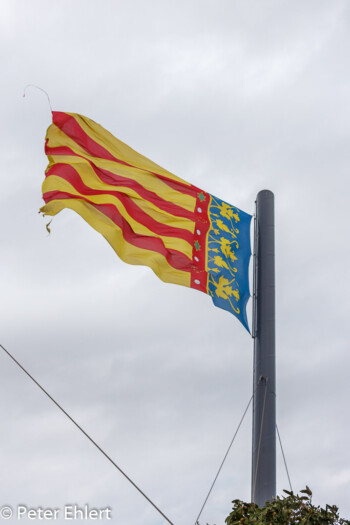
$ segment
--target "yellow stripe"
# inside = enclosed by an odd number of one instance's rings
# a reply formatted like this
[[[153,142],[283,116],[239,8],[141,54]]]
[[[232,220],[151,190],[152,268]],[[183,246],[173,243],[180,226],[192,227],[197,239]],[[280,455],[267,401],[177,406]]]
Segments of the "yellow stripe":
[[[67,113],[74,118],[85,132],[88,135],[96,142],[109,151],[112,155],[121,160],[143,169],[149,170],[165,176],[171,179],[171,180],[181,182],[188,186],[192,185],[161,167],[146,157],[143,156],[121,141],[96,122],[84,116],[74,113]]]
[[[105,237],[120,258],[125,262],[131,264],[149,266],[160,279],[167,282],[190,287],[191,281],[191,277],[189,272],[185,272],[172,268],[161,254],[153,251],[141,249],[130,244],[124,239],[122,232],[109,218],[89,204],[76,199],[66,199],[62,200],[55,200],[45,205],[41,210],[45,215],[55,215],[65,208],[70,208],[83,217],[86,222]]]
[[[51,157],[47,171],[54,166],[54,161],[67,164],[73,167],[78,173],[81,179],[85,185],[92,189],[102,191],[113,191],[129,197],[146,213],[155,220],[161,223],[170,225],[174,227],[185,229],[192,233],[194,232],[195,222],[182,217],[175,216],[163,210],[161,210],[151,202],[142,197],[134,189],[124,186],[116,186],[105,183],[101,181],[89,163],[80,157],[66,156],[59,156]]]
[[[86,198],[95,204],[112,204],[126,220],[136,234],[161,238],[166,248],[176,250],[181,252],[191,259],[192,259],[192,245],[186,241],[177,237],[161,236],[156,234],[130,216],[125,208],[118,198],[108,194],[101,195],[87,195]],[[59,191],[66,192],[72,195],[83,196],[67,181],[59,176],[51,175],[44,179],[42,187],[43,194],[53,191]]]
[[[47,130],[48,146],[53,148],[63,146],[68,147],[78,154],[93,162],[95,166],[134,180],[140,184],[146,189],[155,193],[165,200],[175,203],[179,206],[189,211],[194,211],[196,200],[194,197],[182,193],[172,188],[153,175],[141,169],[125,166],[114,161],[105,160],[98,157],[94,157],[90,155],[74,141],[59,129],[56,125],[52,124]],[[48,154],[49,163],[60,162],[60,155],[53,156]]]

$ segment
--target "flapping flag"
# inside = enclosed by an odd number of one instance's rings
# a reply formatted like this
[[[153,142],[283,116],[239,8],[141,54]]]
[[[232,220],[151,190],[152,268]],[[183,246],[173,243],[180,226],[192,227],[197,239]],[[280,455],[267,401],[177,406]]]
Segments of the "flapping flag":
[[[193,288],[210,295],[215,305],[234,314],[249,331],[245,306],[249,297],[248,269],[250,256],[250,215],[185,181],[162,168],[129,147],[92,120],[77,114],[54,111],[53,122],[47,130],[45,149],[49,161],[43,186],[43,198],[46,204],[41,209],[42,214],[53,216],[65,208],[70,208],[83,217],[92,227],[103,235],[123,261],[132,264],[149,266],[161,280]]]

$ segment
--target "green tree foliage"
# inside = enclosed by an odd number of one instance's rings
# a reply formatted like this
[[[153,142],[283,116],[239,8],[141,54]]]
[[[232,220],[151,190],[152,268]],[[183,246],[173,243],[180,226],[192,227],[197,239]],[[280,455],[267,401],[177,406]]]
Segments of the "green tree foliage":
[[[262,508],[253,503],[247,503],[237,500],[232,501],[234,505],[232,511],[225,521],[227,525],[288,525],[294,524],[303,525],[350,525],[350,521],[340,518],[338,511],[338,507],[327,505],[325,509],[312,505],[312,492],[307,486],[306,489],[300,491],[300,495],[294,493],[286,490],[284,491],[288,496],[278,497],[269,502]]]

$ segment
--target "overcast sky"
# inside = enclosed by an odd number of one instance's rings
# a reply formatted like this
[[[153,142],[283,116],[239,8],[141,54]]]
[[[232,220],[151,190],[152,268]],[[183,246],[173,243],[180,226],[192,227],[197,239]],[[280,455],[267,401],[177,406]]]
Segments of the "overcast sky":
[[[161,283],[149,268],[130,266],[120,261],[106,241],[73,212],[65,210],[52,220],[50,237],[39,213],[45,166],[44,135],[52,117],[45,94],[30,87],[22,98],[25,85],[36,84],[48,92],[54,110],[82,113],[101,124],[116,136],[168,170],[251,214],[258,190],[271,189],[276,198],[277,418],[294,491],[310,485],[316,505],[337,504],[343,517],[350,518],[349,323],[349,261],[350,3],[346,0],[85,0],[50,2],[39,0],[0,0],[1,81],[1,198],[0,215],[1,342],[43,385],[169,517],[177,525],[192,525],[252,393],[252,340],[233,315],[214,307],[209,296],[178,286]],[[161,525],[166,523],[5,354],[0,355],[0,504],[55,507],[70,503],[112,508],[113,523],[124,525]],[[250,499],[251,444],[251,411],[249,411],[199,524],[223,524],[234,498]],[[278,493],[289,487],[280,450],[278,450]]]

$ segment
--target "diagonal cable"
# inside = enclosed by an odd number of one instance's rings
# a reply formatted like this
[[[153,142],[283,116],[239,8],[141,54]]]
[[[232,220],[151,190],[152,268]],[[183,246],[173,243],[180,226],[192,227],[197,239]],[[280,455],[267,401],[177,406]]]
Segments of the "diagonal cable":
[[[283,457],[285,467],[288,479],[291,492],[293,492],[293,491],[290,478],[289,473],[285,456],[284,452],[280,435],[279,430],[277,425],[276,423],[276,428],[279,441]]]
[[[57,402],[38,382],[10,353],[1,343],[0,346],[4,351],[25,373],[44,393],[71,421],[90,441],[113,465],[134,487],[162,516],[170,525],[174,525],[173,523],[152,501],[131,479],[107,454],[90,436]]]
[[[199,521],[198,521],[202,513],[214,486],[223,466],[232,446],[235,439],[242,424],[246,414],[248,410],[254,396],[254,392],[249,401],[241,419],[236,430],[228,448],[226,452],[219,468],[213,482],[205,499],[201,509],[197,517],[194,525],[199,525]]]

